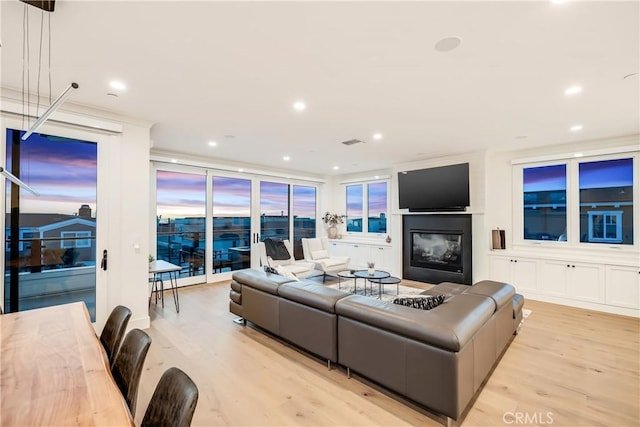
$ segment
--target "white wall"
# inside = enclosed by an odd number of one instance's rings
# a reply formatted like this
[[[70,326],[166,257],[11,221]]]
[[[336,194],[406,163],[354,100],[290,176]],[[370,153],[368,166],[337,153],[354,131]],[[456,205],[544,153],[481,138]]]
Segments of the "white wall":
[[[109,162],[111,172],[109,177],[110,185],[110,205],[109,242],[109,281],[108,306],[113,307],[119,304],[129,307],[133,313],[128,328],[148,328],[150,323],[148,312],[148,281],[149,229],[148,225],[149,189],[149,169],[150,127],[131,124],[125,124],[123,134],[118,137],[112,137],[114,145]]]

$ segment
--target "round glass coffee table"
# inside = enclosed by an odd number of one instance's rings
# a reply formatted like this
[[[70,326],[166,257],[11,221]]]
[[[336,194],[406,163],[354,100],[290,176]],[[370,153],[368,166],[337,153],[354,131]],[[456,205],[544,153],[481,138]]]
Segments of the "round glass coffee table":
[[[354,294],[356,289],[355,284],[356,278],[355,274],[354,276],[355,270],[344,270],[337,273],[338,279],[338,289],[340,289],[342,279],[354,279]]]
[[[354,282],[359,278],[365,279],[365,296],[366,294],[366,284],[368,279],[372,283],[379,283],[379,290],[381,289],[381,285],[379,281],[390,277],[390,273],[380,270],[375,270],[373,274],[369,274],[368,270],[358,270],[353,273],[355,277]],[[373,293],[371,289],[371,294]],[[380,299],[380,293],[379,296]]]

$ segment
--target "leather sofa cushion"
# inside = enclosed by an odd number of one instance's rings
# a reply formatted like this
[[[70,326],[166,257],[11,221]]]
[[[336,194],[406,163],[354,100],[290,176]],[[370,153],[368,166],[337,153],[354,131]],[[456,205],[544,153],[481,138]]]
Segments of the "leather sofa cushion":
[[[484,280],[476,283],[467,290],[465,294],[473,294],[486,296],[491,298],[495,301],[496,307],[496,311],[498,310],[507,304],[512,304],[512,300],[515,293],[515,289],[512,285],[501,282],[488,280]]]
[[[465,346],[474,335],[491,317],[495,310],[495,304],[492,299],[484,296],[476,295],[460,294],[434,309],[427,311],[415,309],[386,302],[367,297],[354,295],[343,298],[336,302],[336,314],[349,318],[407,337],[452,351],[456,352]]]
[[[278,294],[284,298],[331,313],[335,313],[335,305],[337,301],[350,295],[350,293],[335,289],[330,288],[317,284],[304,281],[284,284],[278,289]]]
[[[291,282],[292,280],[279,275],[265,273],[264,271],[253,269],[248,269],[244,270],[235,271],[232,276],[233,280],[241,283],[245,286],[249,286],[270,294],[277,295],[278,287],[282,284]]]
[[[241,293],[242,289],[242,285],[239,283],[235,281],[232,281],[230,286],[232,287],[230,288],[236,292]]]
[[[230,292],[230,299],[234,302],[238,304],[242,304],[242,294],[231,289]]]
[[[516,319],[519,313],[521,313],[524,306],[524,297],[520,294],[516,293],[513,297],[513,318]]]
[[[443,294],[448,296],[450,295],[454,295],[466,292],[472,286],[448,282],[443,282],[425,291],[421,292],[422,295],[429,295],[434,296]]]

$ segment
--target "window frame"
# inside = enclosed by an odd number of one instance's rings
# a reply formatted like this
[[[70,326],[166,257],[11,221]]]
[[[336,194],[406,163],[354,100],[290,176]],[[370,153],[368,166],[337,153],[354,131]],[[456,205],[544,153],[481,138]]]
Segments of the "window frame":
[[[640,248],[639,240],[640,236],[640,205],[639,188],[640,153],[633,151],[621,151],[614,154],[601,155],[601,154],[574,156],[570,158],[561,156],[554,160],[513,162],[512,167],[513,195],[513,246],[528,247],[547,247],[595,250],[614,249],[620,251],[637,252]],[[579,165],[583,163],[624,159],[631,158],[633,162],[633,228],[633,244],[623,244],[608,240],[585,242],[580,242],[580,198]],[[531,168],[557,165],[566,164],[566,193],[567,236],[565,240],[558,241],[548,240],[533,240],[524,238],[524,186],[523,179],[524,169]]]
[[[347,207],[347,187],[361,185],[362,187],[362,198],[361,202],[362,218],[362,231],[348,231],[347,228],[349,217],[347,216],[345,220],[345,231],[347,235],[360,236],[368,236],[377,237],[384,236],[389,234],[391,225],[389,211],[390,213],[390,179],[386,178],[381,178],[383,179],[355,181],[346,183],[343,184],[343,189],[345,214],[348,212]],[[386,220],[386,231],[382,232],[369,232],[369,184],[385,183],[386,187],[386,210],[385,214]]]
[[[62,231],[60,234],[60,243],[61,249],[78,248],[91,248],[91,231],[82,231]],[[71,237],[75,238],[71,240],[71,246],[65,244],[65,238],[69,239]],[[83,237],[88,237],[88,239],[83,240],[77,239]],[[82,244],[81,242],[87,242]]]

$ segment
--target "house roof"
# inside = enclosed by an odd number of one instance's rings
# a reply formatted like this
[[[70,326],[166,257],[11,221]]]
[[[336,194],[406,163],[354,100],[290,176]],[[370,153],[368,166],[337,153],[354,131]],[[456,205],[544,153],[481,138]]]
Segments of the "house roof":
[[[54,224],[56,224],[56,228],[63,225],[60,223],[66,223],[81,222],[86,224],[91,223],[95,226],[95,218],[80,217],[76,215],[55,214],[43,213],[20,213],[20,228],[39,228]],[[5,214],[5,227],[10,227],[10,214]]]

